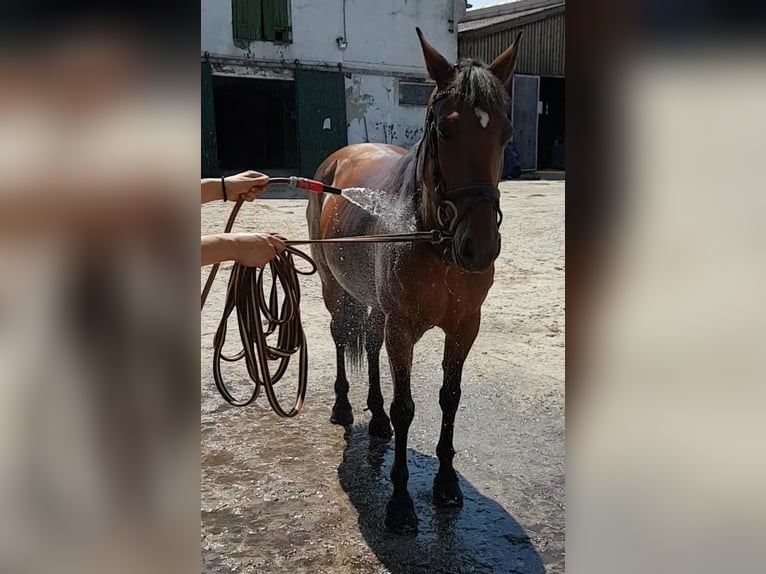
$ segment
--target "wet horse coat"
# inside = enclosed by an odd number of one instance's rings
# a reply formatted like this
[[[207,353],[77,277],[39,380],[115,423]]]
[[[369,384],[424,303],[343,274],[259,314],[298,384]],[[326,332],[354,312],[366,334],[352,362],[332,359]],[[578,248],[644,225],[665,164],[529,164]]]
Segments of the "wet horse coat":
[[[375,437],[391,438],[391,421],[395,432],[395,455],[391,474],[394,490],[386,511],[386,527],[399,533],[417,530],[417,517],[407,487],[407,433],[415,412],[410,387],[413,346],[430,328],[439,327],[445,332],[443,385],[439,394],[443,417],[437,451],[440,467],[434,482],[434,503],[461,506],[462,495],[452,463],[454,421],[461,394],[460,386],[463,364],[479,331],[481,307],[494,280],[494,261],[500,250],[498,188],[503,150],[513,131],[507,118],[508,100],[504,86],[512,74],[518,40],[489,66],[476,61],[464,61],[453,67],[418,32],[427,68],[437,87],[430,103],[422,143],[408,151],[391,145],[361,144],[345,147],[325,159],[314,177],[337,188],[362,187],[381,191],[388,207],[384,217],[376,217],[339,196],[310,196],[307,217],[311,238],[326,238],[389,232],[442,229],[453,234],[451,249],[429,244],[328,244],[311,246],[322,282],[324,301],[332,317],[331,328],[337,355],[336,399],[331,420],[345,426],[353,422],[346,373],[346,359],[357,364],[366,350],[369,379],[368,407],[372,415],[368,431]],[[388,419],[380,389],[379,354],[385,342],[395,390]]]

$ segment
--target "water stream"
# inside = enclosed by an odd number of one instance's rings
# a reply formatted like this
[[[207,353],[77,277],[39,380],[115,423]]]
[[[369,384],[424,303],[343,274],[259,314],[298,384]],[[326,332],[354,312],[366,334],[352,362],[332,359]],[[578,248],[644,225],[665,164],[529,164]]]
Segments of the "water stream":
[[[348,201],[377,218],[384,227],[392,232],[400,232],[415,231],[415,213],[409,213],[404,209],[403,205],[390,195],[382,191],[370,188],[353,187],[343,189],[341,195]]]

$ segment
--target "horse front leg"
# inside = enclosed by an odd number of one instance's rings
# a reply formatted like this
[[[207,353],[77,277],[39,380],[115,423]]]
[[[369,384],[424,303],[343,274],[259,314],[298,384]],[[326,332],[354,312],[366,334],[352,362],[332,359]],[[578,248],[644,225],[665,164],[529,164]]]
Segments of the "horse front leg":
[[[454,454],[453,440],[455,416],[461,396],[461,382],[463,365],[478,333],[480,322],[480,315],[476,314],[445,330],[446,335],[443,362],[443,383],[440,393],[440,405],[443,414],[439,441],[436,449],[440,464],[433,486],[433,500],[436,505],[462,507],[463,497],[453,465]]]
[[[407,447],[408,431],[414,416],[414,404],[411,394],[410,379],[413,349],[416,339],[407,321],[398,321],[389,316],[386,321],[385,330],[385,342],[393,379],[394,395],[390,410],[390,415],[394,430],[395,442],[395,451],[393,464],[390,476],[393,484],[393,494],[386,507],[385,526],[395,533],[413,533],[417,531],[418,521],[413,501],[408,492],[407,486],[409,475],[407,464]]]

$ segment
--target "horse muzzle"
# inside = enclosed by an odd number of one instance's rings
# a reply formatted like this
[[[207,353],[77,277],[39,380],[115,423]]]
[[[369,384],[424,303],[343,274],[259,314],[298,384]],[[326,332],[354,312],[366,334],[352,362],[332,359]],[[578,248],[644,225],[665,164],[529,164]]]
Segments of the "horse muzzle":
[[[500,241],[498,237],[496,249],[491,253],[481,252],[477,252],[475,248],[475,244],[471,239],[467,238],[460,242],[452,241],[450,245],[442,254],[442,261],[448,265],[453,263],[457,265],[463,270],[469,273],[482,273],[488,270],[497,258],[500,250]]]

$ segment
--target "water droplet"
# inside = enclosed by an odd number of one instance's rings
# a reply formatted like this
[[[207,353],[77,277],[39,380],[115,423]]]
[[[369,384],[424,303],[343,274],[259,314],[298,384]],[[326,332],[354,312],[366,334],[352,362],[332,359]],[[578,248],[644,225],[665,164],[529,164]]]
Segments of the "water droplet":
[[[384,226],[388,232],[403,232],[416,230],[415,214],[404,208],[401,203],[397,201],[395,196],[384,191],[376,189],[355,187],[343,189],[342,196],[353,204],[377,218]]]

